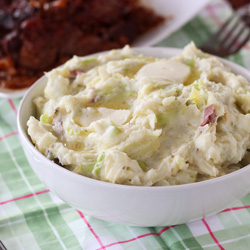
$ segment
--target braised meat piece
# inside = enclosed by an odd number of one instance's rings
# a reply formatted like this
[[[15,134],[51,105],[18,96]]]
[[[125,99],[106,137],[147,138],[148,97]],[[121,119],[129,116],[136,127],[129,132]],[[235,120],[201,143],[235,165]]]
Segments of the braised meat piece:
[[[0,0],[0,86],[8,88],[23,88],[29,86],[46,71],[63,63],[74,55],[82,56],[92,53],[122,47],[126,44],[130,44],[140,35],[152,28],[161,23],[164,19],[154,13],[150,9],[140,6],[139,1],[135,0],[60,0],[53,1],[49,0]]]

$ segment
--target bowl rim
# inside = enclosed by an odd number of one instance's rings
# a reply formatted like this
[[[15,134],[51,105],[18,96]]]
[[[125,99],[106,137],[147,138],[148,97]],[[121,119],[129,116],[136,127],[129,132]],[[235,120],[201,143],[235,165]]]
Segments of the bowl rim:
[[[220,183],[229,179],[232,179],[236,176],[244,174],[244,172],[249,171],[250,164],[247,165],[240,169],[230,173],[210,179],[197,182],[177,185],[163,186],[141,186],[121,184],[113,183],[96,179],[75,173],[57,164],[50,160],[45,156],[33,145],[27,132],[22,125],[21,120],[22,113],[24,112],[23,107],[27,99],[39,85],[43,85],[46,77],[46,74],[37,80],[29,89],[25,94],[22,99],[20,103],[18,108],[17,121],[17,126],[21,143],[21,144],[25,143],[29,148],[30,150],[36,154],[43,160],[46,165],[49,165],[55,169],[69,175],[73,178],[77,178],[76,180],[90,184],[102,186],[119,189],[131,190],[135,188],[137,192],[138,191],[148,191],[152,192],[157,191],[157,192],[176,191],[186,189],[195,189],[201,187],[206,187],[211,185]],[[183,50],[178,48],[164,47],[131,47],[133,51],[143,54],[145,53],[145,50],[150,51],[165,51],[170,54],[177,54]],[[246,74],[250,80],[250,71],[243,67],[235,63],[216,56],[222,63],[230,68],[232,72],[237,71],[243,71],[244,78]],[[90,57],[108,53],[110,51],[104,51],[97,53],[86,55]],[[121,50],[120,48],[115,50]]]

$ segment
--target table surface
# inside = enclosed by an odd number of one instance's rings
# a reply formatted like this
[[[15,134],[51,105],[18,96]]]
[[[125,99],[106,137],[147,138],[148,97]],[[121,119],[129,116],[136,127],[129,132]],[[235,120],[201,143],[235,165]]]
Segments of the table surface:
[[[19,139],[16,124],[17,111],[20,99],[0,99],[0,239],[7,249],[47,249],[84,249],[88,250],[99,249],[115,250],[120,249],[148,249],[152,250],[159,249],[249,249],[250,243],[250,194],[216,215],[206,217],[201,220],[180,225],[175,225],[168,227],[158,227],[152,228],[134,227],[106,222],[89,216],[70,207],[46,189],[30,167],[24,155]],[[222,0],[212,0],[209,4],[195,17],[182,28],[161,42],[157,46],[177,47],[182,48],[192,40],[199,46],[219,27],[231,12],[229,6]],[[239,53],[227,58],[250,69],[250,42]]]

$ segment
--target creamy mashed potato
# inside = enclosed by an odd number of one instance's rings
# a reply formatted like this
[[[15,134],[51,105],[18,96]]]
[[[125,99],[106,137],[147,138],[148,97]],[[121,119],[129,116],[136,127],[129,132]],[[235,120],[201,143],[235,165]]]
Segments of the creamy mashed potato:
[[[28,133],[38,150],[51,160],[76,173],[108,182],[131,185],[172,185],[190,183],[223,175],[236,170],[248,163],[248,155],[247,150],[250,146],[250,84],[244,77],[234,74],[216,58],[200,51],[192,43],[185,48],[181,54],[173,58],[150,58],[138,54],[128,47],[118,51],[112,51],[107,54],[96,57],[75,57],[62,66],[47,73],[48,82],[43,95],[33,99],[37,110],[36,117],[30,117],[28,124]]]

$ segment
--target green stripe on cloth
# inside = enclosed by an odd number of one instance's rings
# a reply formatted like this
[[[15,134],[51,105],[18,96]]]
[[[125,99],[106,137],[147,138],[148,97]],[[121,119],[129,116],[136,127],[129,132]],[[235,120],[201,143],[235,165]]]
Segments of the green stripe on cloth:
[[[181,30],[177,31],[169,37],[158,43],[158,46],[169,47],[175,47],[182,48],[186,45],[192,41],[198,46],[202,44],[211,34],[212,32],[207,27],[207,26],[204,21],[201,17],[197,16],[190,22],[181,29]]]
[[[228,228],[214,232],[213,233],[217,240],[220,242],[221,246],[225,248],[226,249],[248,249],[249,247],[250,226],[250,224],[246,225],[241,225],[236,227]],[[242,248],[234,248],[238,243],[240,240],[240,247]]]
[[[24,215],[26,221],[31,230],[34,234],[34,236],[39,244],[41,246],[45,249],[50,246],[52,239],[56,241],[56,239],[52,238],[48,238],[47,235],[52,235],[53,233],[52,231],[48,231],[48,228],[57,228],[56,232],[63,243],[66,247],[73,246],[80,247],[79,241],[77,240],[72,231],[67,224],[63,219],[56,204],[51,201],[50,195],[46,193],[47,194],[41,194],[37,196],[26,198],[29,199],[28,204],[26,199],[17,200],[15,202]],[[46,228],[46,233],[45,235],[42,228]],[[56,247],[55,242],[53,246]]]
[[[170,228],[161,234],[161,237],[162,239],[165,243],[171,250],[178,249],[186,249],[182,241],[179,240],[176,233],[175,232],[175,226],[173,229],[172,227]],[[176,227],[178,227],[177,225]]]
[[[53,226],[56,229],[59,236],[66,247],[67,249],[70,247],[76,247],[80,248],[80,242],[78,241],[70,227],[67,224],[63,218],[58,207],[52,202],[50,197],[48,193],[44,195],[39,195],[38,198],[41,203],[44,207],[51,206],[50,208],[46,208],[44,209],[47,214],[48,214],[48,218]]]
[[[235,210],[234,211],[234,212],[237,216],[239,220],[240,220],[242,224],[249,224],[250,222],[250,194],[247,195],[247,196],[242,199],[240,205],[241,203],[244,208],[244,206],[248,208],[244,209],[240,206],[236,206],[238,207],[241,209]]]
[[[66,249],[65,245],[61,243],[61,242],[57,234],[48,222],[48,220],[46,216],[45,218],[44,212],[40,210],[39,210],[32,214],[25,215],[26,222],[34,236],[37,242],[41,249],[49,249],[47,248],[56,249]]]
[[[73,234],[71,230],[63,220],[60,214],[58,209],[53,203],[49,197],[49,195],[44,194],[37,197],[29,197],[29,203],[24,199],[19,200],[15,202],[19,208],[23,213],[28,226],[33,233],[37,241],[41,248],[46,249],[49,247],[53,247],[53,249],[67,249],[69,243],[72,247],[72,245],[76,245],[80,247],[79,243]],[[29,174],[36,178],[36,182],[32,184],[36,187],[37,185],[41,188],[43,186],[39,180],[35,177],[33,172],[27,163],[28,168],[25,172],[20,166],[17,160],[16,154],[20,155],[19,151],[22,149],[20,147],[13,149],[11,155],[6,159],[10,158],[14,161],[4,164],[5,167],[1,173],[8,187],[12,193],[12,197],[19,197],[20,195],[19,190],[22,190],[25,185],[31,194],[34,190],[30,182],[28,182],[34,178],[28,178]],[[3,140],[5,148],[8,149],[9,145],[8,140],[11,138],[6,138],[8,139]],[[50,204],[52,208],[52,211],[47,208],[42,207],[42,204],[46,205]],[[19,169],[14,174],[12,173],[14,168]],[[65,239],[60,240],[61,236],[63,237],[66,236]],[[55,226],[59,226],[57,230],[55,230]],[[14,177],[15,183],[12,182]],[[70,239],[69,241],[68,235],[70,235]],[[10,174],[9,172],[10,169],[12,169]],[[46,229],[43,233],[43,228]],[[31,211],[37,211],[34,213]]]
[[[18,149],[16,147],[11,153],[7,152],[2,153],[3,151],[9,147],[8,144],[9,137],[1,142],[0,145],[0,151],[1,149],[0,157],[4,156],[3,161],[4,163],[1,168],[1,174],[7,185],[8,185],[9,189],[12,193],[13,197],[18,197],[22,195],[23,193],[23,189],[28,186],[24,179],[22,178],[22,174],[25,172],[29,177],[29,173],[32,177],[31,178],[34,182],[34,188],[35,192],[40,190],[44,188],[41,182],[33,172],[31,168],[28,164],[21,167],[18,165],[18,161],[15,158],[15,152],[20,150],[21,151],[20,145]],[[30,191],[28,188],[27,193],[31,193],[31,189]],[[0,136],[2,135],[0,130]]]
[[[46,247],[50,246],[54,248],[51,249],[66,249],[61,247],[59,243],[57,238],[55,237],[54,233],[49,224],[45,215],[43,211],[37,209],[37,202],[35,197],[30,197],[28,202],[24,199],[16,201],[15,202],[17,206],[20,210],[24,216],[26,222],[29,228],[40,247],[43,248],[44,243]],[[3,209],[7,205],[2,205]],[[12,184],[8,187],[13,186]]]
[[[197,249],[201,248],[201,246],[198,241],[194,238],[192,233],[189,228],[186,224],[182,224],[182,225],[177,226],[172,229],[173,230],[175,230],[178,234],[187,248],[190,249]]]
[[[187,25],[184,26],[183,30],[186,34],[187,38],[188,36],[190,41],[191,40],[195,42],[196,46],[200,46],[205,40],[209,38],[209,36],[213,33],[207,27],[207,26],[204,22],[200,17],[196,17]],[[200,32],[192,32],[195,31],[197,30]]]
[[[240,53],[238,53],[234,55],[228,57],[227,59],[229,59],[231,61],[235,62],[235,63],[240,65],[243,66],[245,65],[242,53],[241,51]]]

